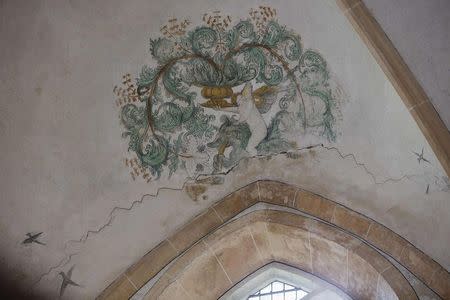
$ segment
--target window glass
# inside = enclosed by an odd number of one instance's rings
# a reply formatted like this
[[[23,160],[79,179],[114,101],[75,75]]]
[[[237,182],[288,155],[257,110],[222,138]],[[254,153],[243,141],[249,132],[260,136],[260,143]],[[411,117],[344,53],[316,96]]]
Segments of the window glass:
[[[248,300],[299,300],[305,297],[308,293],[300,288],[278,281],[274,281],[257,292],[252,295],[248,297]]]

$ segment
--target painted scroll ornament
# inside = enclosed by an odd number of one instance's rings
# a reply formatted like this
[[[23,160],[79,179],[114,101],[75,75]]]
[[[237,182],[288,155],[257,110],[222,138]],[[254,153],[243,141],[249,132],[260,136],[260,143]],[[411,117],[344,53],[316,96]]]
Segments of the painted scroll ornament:
[[[179,170],[184,170],[190,176],[218,173],[236,164],[240,159],[256,155],[267,155],[295,149],[304,134],[313,134],[329,142],[335,142],[337,135],[336,125],[339,113],[339,102],[334,96],[326,60],[316,51],[302,49],[300,36],[277,21],[275,9],[263,6],[251,10],[248,18],[233,22],[231,17],[215,12],[203,16],[203,24],[190,29],[190,21],[173,19],[161,28],[161,36],[150,40],[150,52],[155,64],[151,66],[144,66],[135,80],[128,74],[123,77],[123,87],[115,87],[114,91],[118,98],[116,102],[120,109],[120,119],[126,131],[121,135],[128,140],[129,157],[125,160],[134,179],[140,176],[146,180],[159,179],[163,173],[169,177]]]

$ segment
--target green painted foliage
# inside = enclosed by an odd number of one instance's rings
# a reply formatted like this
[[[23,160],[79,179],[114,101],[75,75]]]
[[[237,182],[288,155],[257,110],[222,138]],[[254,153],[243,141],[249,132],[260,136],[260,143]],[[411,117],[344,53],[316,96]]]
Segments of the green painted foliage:
[[[334,109],[334,100],[328,86],[329,74],[326,62],[318,52],[309,50],[303,52],[300,36],[293,31],[287,29],[273,18],[263,24],[257,23],[252,19],[240,20],[230,27],[199,26],[181,35],[165,35],[150,40],[150,54],[155,63],[153,67],[143,66],[136,80],[136,85],[139,101],[122,106],[120,118],[125,129],[123,136],[129,138],[129,151],[134,152],[143,168],[148,169],[157,179],[166,169],[168,176],[172,176],[179,168],[186,168],[187,160],[182,158],[182,145],[188,137],[193,138],[208,149],[232,148],[229,154],[219,153],[214,156],[213,169],[218,172],[223,168],[229,167],[246,155],[247,143],[252,133],[247,123],[238,121],[227,116],[222,116],[219,123],[215,112],[202,107],[198,104],[204,100],[198,97],[198,90],[203,87],[236,87],[251,81],[282,90],[277,101],[279,109],[267,127],[267,136],[257,147],[259,154],[269,154],[292,149],[295,143],[283,138],[283,129],[309,123],[301,93],[321,99],[326,107],[321,122],[323,131],[321,135],[329,141],[336,140]],[[290,112],[286,109],[293,104],[299,108],[297,113]],[[269,112],[269,106],[261,113]]]

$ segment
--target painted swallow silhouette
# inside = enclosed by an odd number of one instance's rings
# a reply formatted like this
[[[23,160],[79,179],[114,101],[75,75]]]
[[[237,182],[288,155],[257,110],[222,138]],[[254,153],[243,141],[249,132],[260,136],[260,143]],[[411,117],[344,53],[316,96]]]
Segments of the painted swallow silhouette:
[[[79,284],[73,281],[72,282],[71,276],[72,278],[72,272],[74,268],[74,266],[72,266],[68,272],[67,273],[67,274],[62,271],[58,274],[61,275],[63,279],[60,289],[60,297],[62,297],[67,286],[70,285],[81,287]]]
[[[422,161],[426,161],[424,162],[430,163],[430,161],[425,158],[424,155],[424,150],[422,147],[422,150],[420,154],[416,152],[413,151],[413,152],[417,157],[417,159],[420,165],[421,160]]]
[[[46,244],[39,241],[38,239],[39,237],[43,232],[40,232],[35,234],[29,233],[27,233],[28,238],[27,238],[21,243],[23,244],[27,244],[36,243],[42,245],[46,245]]]

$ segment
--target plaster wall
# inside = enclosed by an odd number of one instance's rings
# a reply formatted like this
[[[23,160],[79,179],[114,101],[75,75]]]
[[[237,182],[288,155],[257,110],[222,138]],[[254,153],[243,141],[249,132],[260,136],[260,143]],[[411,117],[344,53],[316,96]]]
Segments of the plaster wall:
[[[422,1],[418,0],[401,0],[397,1],[381,0],[364,0],[365,3],[385,31],[424,89],[447,127],[450,128],[450,95],[449,91],[450,73],[450,61],[449,57],[450,41],[449,31],[450,25],[450,2],[445,0]]]
[[[341,135],[335,144],[319,140],[300,143],[292,155],[286,153],[242,159],[235,167],[217,175],[224,183],[208,185],[196,201],[187,191],[195,183],[183,172],[154,181],[132,180],[122,160],[127,150],[112,89],[125,73],[137,74],[142,65],[153,63],[148,50],[148,38],[157,34],[160,27],[169,17],[189,17],[196,25],[205,11],[219,9],[239,19],[246,17],[249,9],[260,5],[259,1],[143,1],[81,1],[50,1],[2,1],[0,5],[1,16],[0,37],[3,45],[0,49],[1,64],[0,107],[1,168],[0,181],[0,259],[13,280],[42,293],[57,296],[61,282],[58,272],[67,270],[74,264],[73,279],[82,284],[83,288],[68,288],[63,296],[68,299],[93,298],[129,266],[172,232],[201,211],[230,192],[258,179],[272,179],[288,182],[335,200],[373,218],[406,238],[449,270],[450,266],[450,203],[449,182],[431,149],[395,91],[333,0],[268,2],[263,3],[277,8],[279,20],[300,34],[305,48],[317,49],[326,59],[332,74],[342,88],[345,100],[342,113]],[[44,232],[41,239],[46,245],[22,245],[25,234],[32,231]],[[444,89],[430,87],[429,91],[442,115]],[[420,152],[422,148],[430,163],[418,162],[412,151]],[[418,59],[408,60],[411,48],[405,55],[410,65],[415,66]],[[442,64],[436,64],[444,77],[446,72]],[[436,52],[438,56],[449,52],[444,49]],[[421,75],[412,67],[419,79]]]

